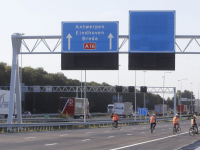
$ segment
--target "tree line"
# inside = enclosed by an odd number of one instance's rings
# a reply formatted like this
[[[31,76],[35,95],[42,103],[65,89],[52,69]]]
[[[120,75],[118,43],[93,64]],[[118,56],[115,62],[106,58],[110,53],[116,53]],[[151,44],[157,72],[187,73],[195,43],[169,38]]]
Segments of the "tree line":
[[[43,86],[49,85],[54,86],[80,86],[82,81],[67,78],[64,74],[59,72],[57,73],[49,73],[45,71],[42,67],[36,68],[28,67],[19,68],[21,78],[23,83],[27,86],[32,86],[36,85]],[[59,92],[53,92],[51,93],[25,93],[25,101],[22,102],[22,106],[23,110],[29,111],[33,113],[57,113],[59,108],[59,97],[75,97],[77,93],[73,93],[65,92],[67,93]],[[107,108],[108,104],[112,104],[113,95],[117,95],[117,93],[95,93],[87,93],[87,97],[89,101],[90,112],[107,112]],[[11,68],[7,63],[0,62],[0,86],[6,86],[10,84]],[[149,99],[149,103],[146,104],[146,106],[149,110],[153,110],[155,104],[163,104],[163,99],[159,94],[145,93],[145,99]],[[134,93],[120,93],[123,97],[123,102],[132,102],[133,106],[135,109],[135,98]],[[142,108],[144,104],[144,93],[137,93],[137,106]],[[86,82],[87,86],[110,86],[107,82],[99,83],[93,81],[91,82]],[[164,102],[169,108],[173,108],[174,104],[174,97],[170,98],[167,98]],[[187,98],[191,98],[191,93],[191,92],[186,90],[181,93],[181,97]],[[180,98],[180,91],[177,91],[176,97],[178,105],[178,95]],[[81,97],[81,93],[78,93],[78,97]],[[193,94],[192,98],[195,98]]]

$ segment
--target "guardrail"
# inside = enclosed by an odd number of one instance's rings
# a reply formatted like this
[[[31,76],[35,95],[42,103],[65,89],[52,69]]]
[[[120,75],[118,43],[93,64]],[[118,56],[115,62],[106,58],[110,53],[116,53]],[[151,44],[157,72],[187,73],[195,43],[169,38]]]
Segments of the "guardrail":
[[[56,126],[57,128],[55,129],[60,129],[64,127],[64,129],[68,129],[68,128],[70,125],[73,130],[76,125],[79,129],[79,127],[82,126],[85,128],[90,128],[91,126],[98,127],[109,127],[110,124],[111,126],[113,122],[111,121],[98,121],[96,122],[65,122],[47,123],[27,123],[17,124],[19,123],[13,124],[0,124],[1,132],[4,133],[4,131],[11,132],[27,131],[29,132],[31,130],[36,131],[41,130],[45,131],[46,130],[53,130]],[[121,125],[128,124],[128,125],[132,124],[149,123],[149,121],[147,120],[139,120],[135,121],[131,120],[125,120],[123,121],[119,121],[120,126]],[[162,122],[170,120],[171,119],[157,119],[158,122]]]

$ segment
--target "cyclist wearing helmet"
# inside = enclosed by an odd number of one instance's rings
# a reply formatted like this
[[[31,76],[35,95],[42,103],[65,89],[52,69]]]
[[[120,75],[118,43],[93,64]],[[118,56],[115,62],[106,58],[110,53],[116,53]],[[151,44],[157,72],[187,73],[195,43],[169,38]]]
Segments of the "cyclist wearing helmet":
[[[178,126],[179,125],[178,120],[178,115],[177,113],[173,119],[173,124],[175,129],[177,125]]]
[[[196,122],[196,116],[195,114],[191,120],[191,125],[195,127],[197,130],[197,135],[198,133],[198,128]]]
[[[153,123],[156,127],[156,118],[154,113],[149,119],[150,123],[150,133],[151,131],[151,130]]]
[[[119,116],[118,118],[118,116],[114,111],[113,120],[114,121],[116,126],[118,125]]]

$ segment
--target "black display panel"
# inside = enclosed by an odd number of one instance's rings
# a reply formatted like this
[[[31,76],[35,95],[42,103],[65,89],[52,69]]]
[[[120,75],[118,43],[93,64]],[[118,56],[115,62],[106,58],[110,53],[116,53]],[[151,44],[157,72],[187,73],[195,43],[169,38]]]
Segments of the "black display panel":
[[[175,53],[129,53],[128,63],[129,63],[128,69],[131,70],[175,70]]]
[[[118,53],[61,53],[61,70],[118,70],[119,67],[118,62]]]

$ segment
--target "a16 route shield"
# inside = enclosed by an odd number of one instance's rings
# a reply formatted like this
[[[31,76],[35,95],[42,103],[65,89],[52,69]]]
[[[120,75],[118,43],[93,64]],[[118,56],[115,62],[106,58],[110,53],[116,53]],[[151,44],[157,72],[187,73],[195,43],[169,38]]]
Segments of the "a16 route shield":
[[[117,53],[118,51],[118,28],[119,23],[117,22],[62,22],[62,53],[87,53],[106,52],[110,53],[109,52],[113,53],[113,52]]]

